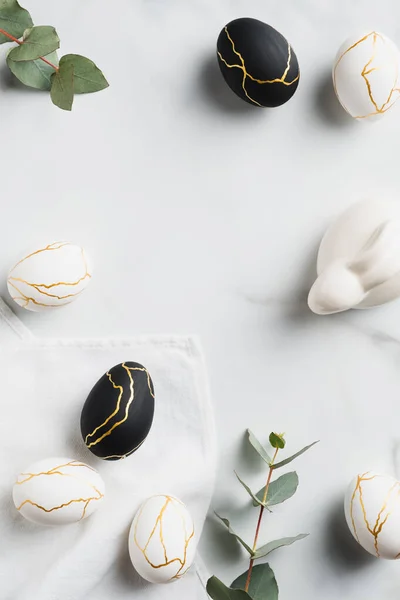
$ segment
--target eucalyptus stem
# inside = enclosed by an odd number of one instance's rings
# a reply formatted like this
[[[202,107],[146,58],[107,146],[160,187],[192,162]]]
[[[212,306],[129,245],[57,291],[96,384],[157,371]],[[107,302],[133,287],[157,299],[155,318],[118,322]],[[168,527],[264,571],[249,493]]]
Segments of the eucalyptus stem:
[[[7,37],[12,41],[16,43],[21,46],[25,43],[23,42],[7,32],[3,29],[0,28],[0,34],[2,34]],[[56,71],[60,70],[59,69],[58,66],[55,65],[49,61],[44,57],[39,57],[40,60],[47,64],[51,67]]]
[[[273,466],[280,448],[276,448],[274,455],[270,464],[269,469],[268,476],[265,488],[263,499],[263,504],[265,504],[267,498],[269,486],[271,482],[273,471]],[[258,539],[261,527],[262,520],[265,509],[265,507],[261,506],[254,539],[252,551],[256,553]],[[245,591],[248,592],[251,580],[252,573],[255,559],[252,557],[250,560],[249,568],[245,587]]]

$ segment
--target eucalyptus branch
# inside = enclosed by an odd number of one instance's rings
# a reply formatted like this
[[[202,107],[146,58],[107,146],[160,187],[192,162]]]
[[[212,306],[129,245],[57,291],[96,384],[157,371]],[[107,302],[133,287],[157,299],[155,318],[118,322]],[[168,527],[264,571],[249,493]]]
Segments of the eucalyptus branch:
[[[17,0],[0,0],[0,44],[12,41],[17,45],[10,49],[7,55],[6,62],[11,71],[24,85],[38,89],[50,91],[51,99],[55,105],[64,110],[71,110],[75,94],[93,93],[105,89],[109,84],[100,69],[89,58],[76,54],[70,54],[63,56],[59,60],[57,51],[60,47],[60,39],[54,27],[50,26],[34,26],[32,18],[28,11],[20,6]]]
[[[257,549],[257,545],[260,531],[267,497],[269,488],[271,482],[273,471],[273,466],[277,457],[278,451],[279,453],[279,448],[276,448],[269,468],[267,480],[263,497],[262,504],[260,507],[260,511],[255,534],[252,550],[253,550],[254,555]],[[245,586],[245,591],[248,592],[251,580],[255,559],[253,556],[250,559],[249,569]]]
[[[297,489],[299,481],[296,472],[286,473],[274,480],[273,475],[276,470],[290,463],[312,447],[317,441],[277,463],[278,452],[285,447],[286,442],[283,434],[270,433],[269,442],[274,451],[272,456],[257,439],[252,432],[247,431],[249,442],[257,453],[268,466],[268,474],[265,486],[256,495],[250,488],[236,473],[238,480],[252,500],[252,505],[259,508],[259,514],[253,543],[252,547],[236,533],[228,519],[216,515],[234,538],[238,541],[249,555],[250,561],[248,570],[240,576],[228,587],[215,576],[210,578],[207,585],[207,592],[213,600],[272,600],[278,600],[279,591],[274,573],[269,564],[263,564],[255,565],[255,561],[264,558],[280,547],[292,545],[297,541],[305,538],[308,534],[302,534],[292,537],[286,537],[270,541],[258,548],[258,545],[265,508],[271,512],[269,507],[284,502],[293,496]]]
[[[3,29],[0,28],[0,33],[19,45],[22,46],[25,42],[18,39],[13,36]],[[55,65],[42,56],[37,57],[56,71],[58,71],[58,66]]]

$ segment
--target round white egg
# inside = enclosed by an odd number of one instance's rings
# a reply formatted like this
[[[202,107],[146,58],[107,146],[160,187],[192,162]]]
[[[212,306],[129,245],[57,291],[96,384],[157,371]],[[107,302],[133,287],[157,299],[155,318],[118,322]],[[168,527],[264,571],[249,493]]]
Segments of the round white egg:
[[[189,569],[194,559],[196,548],[196,540],[194,524],[192,518],[184,504],[176,498],[168,495],[157,495],[151,497],[144,502],[134,518],[129,535],[129,552],[132,563],[139,575],[151,583],[168,583],[180,579]]]
[[[374,556],[389,559],[400,559],[400,482],[393,477],[371,471],[357,476],[350,484],[345,499],[345,512],[347,523],[354,537],[362,547]]]
[[[380,117],[388,111],[398,99],[400,94],[399,70],[400,64],[400,54],[398,49],[392,41],[380,32],[371,31],[349,38],[341,47],[334,62],[333,71],[333,81],[336,94],[344,109],[353,117],[358,120],[375,119]]]
[[[105,491],[104,482],[98,473],[91,467],[79,461],[66,458],[50,458],[38,462],[30,466],[19,475],[13,489],[13,500],[17,509],[23,517],[35,523],[45,525],[63,525],[77,522],[91,515],[102,503]]]
[[[91,263],[84,249],[76,244],[65,242],[57,242],[34,249],[19,260],[10,271],[7,280],[8,290],[12,298],[19,306],[35,312],[49,310],[66,305],[78,298],[90,282],[92,275]]]

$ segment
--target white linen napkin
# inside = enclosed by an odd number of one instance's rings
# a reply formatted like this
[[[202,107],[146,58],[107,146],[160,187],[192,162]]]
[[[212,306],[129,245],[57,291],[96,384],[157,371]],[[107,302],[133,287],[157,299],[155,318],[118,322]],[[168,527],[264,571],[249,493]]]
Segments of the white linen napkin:
[[[128,532],[132,519],[140,504],[147,496],[158,493],[175,495],[185,502],[194,519],[198,536],[201,532],[212,494],[215,468],[215,431],[204,362],[197,341],[188,337],[143,337],[131,340],[39,340],[33,337],[0,298],[0,401],[2,406],[0,426],[0,600],[122,600],[138,597],[142,600],[185,600],[206,597],[200,573],[194,568],[181,580],[169,585],[155,586],[142,581],[132,567],[128,553]],[[82,443],[79,424],[81,409],[88,393],[99,377],[111,367],[123,361],[135,361],[144,364],[152,375],[156,393],[156,411],[153,427],[143,447],[128,459],[116,462],[101,461],[92,455]],[[65,456],[86,462],[98,470],[106,483],[106,498],[101,508],[86,521],[60,528],[41,527],[24,520],[17,512],[12,502],[11,491],[17,474],[38,459]]]

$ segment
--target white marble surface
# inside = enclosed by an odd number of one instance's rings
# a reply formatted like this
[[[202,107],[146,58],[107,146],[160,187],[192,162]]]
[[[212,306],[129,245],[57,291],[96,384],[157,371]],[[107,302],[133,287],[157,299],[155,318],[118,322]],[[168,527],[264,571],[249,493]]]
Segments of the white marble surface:
[[[36,23],[57,25],[65,51],[86,53],[102,67],[112,87],[96,96],[78,98],[72,115],[54,108],[45,94],[22,90],[0,69],[0,125],[2,134],[0,280],[25,247],[65,237],[86,245],[95,259],[96,273],[91,290],[76,304],[57,313],[41,315],[17,312],[37,336],[75,336],[132,335],[142,333],[195,333],[201,336],[208,363],[220,437],[221,466],[214,506],[231,519],[239,531],[251,538],[256,518],[232,473],[233,466],[255,487],[265,478],[249,455],[244,456],[243,431],[248,425],[263,439],[271,429],[286,431],[289,451],[317,438],[322,443],[297,462],[301,484],[297,496],[268,516],[264,538],[310,532],[310,538],[271,557],[281,589],[281,599],[367,600],[399,598],[400,564],[377,561],[358,549],[347,532],[340,503],[347,483],[360,468],[376,468],[394,472],[400,420],[400,302],[369,312],[354,312],[331,317],[317,317],[309,312],[304,301],[314,276],[317,245],[329,221],[351,203],[365,197],[397,197],[400,105],[375,125],[353,123],[336,103],[330,83],[330,68],[338,47],[347,36],[372,26],[400,43],[398,0],[311,0],[276,2],[269,0],[121,0],[111,4],[105,0],[29,1]],[[275,111],[258,110],[235,99],[220,77],[214,55],[216,38],[223,24],[238,16],[256,16],[283,31],[297,52],[302,70],[300,89],[290,103]],[[246,559],[211,519],[202,544],[207,564],[227,583],[246,568]]]

